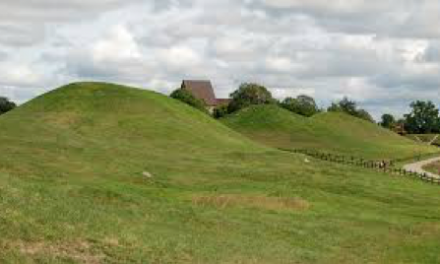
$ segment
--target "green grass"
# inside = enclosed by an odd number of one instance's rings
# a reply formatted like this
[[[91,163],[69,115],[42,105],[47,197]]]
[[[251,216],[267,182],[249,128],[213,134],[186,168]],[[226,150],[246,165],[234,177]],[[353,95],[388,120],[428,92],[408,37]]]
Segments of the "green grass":
[[[305,162],[305,157],[275,150],[253,142],[200,112],[156,93],[107,84],[83,83],[67,86],[36,99],[0,118],[0,263],[439,263],[440,257],[437,253],[440,246],[440,213],[439,188],[419,181],[375,173],[365,170],[312,160]]]
[[[407,137],[417,142],[422,142],[429,143],[434,140],[434,138],[438,135],[436,134],[408,134]],[[433,143],[433,145],[435,145],[440,146],[440,137],[438,137]]]
[[[312,149],[323,152],[334,152],[347,155],[373,159],[388,159],[405,158],[439,151],[432,147],[428,147],[398,135],[369,122],[341,113],[323,113],[310,118],[299,116],[274,105],[257,106],[245,109],[222,120],[223,123],[257,141],[273,147],[285,149]]]

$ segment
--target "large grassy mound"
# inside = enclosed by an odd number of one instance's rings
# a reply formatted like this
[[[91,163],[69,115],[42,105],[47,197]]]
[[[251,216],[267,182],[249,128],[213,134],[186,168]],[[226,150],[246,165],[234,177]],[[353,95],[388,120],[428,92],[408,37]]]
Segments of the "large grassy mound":
[[[440,259],[438,254],[440,230],[438,187],[408,179],[398,179],[364,170],[311,160],[307,163],[304,157],[267,148],[252,142],[200,112],[156,93],[107,84],[84,83],[67,86],[45,95],[1,117],[0,128],[0,263],[439,263]]]
[[[369,122],[341,113],[321,113],[309,119],[292,113],[279,107],[271,105],[257,106],[245,109],[224,119],[223,123],[257,141],[273,147],[287,149],[311,149],[323,152],[335,152],[353,156],[375,159],[385,159],[404,158],[436,151],[435,149],[414,142]]]

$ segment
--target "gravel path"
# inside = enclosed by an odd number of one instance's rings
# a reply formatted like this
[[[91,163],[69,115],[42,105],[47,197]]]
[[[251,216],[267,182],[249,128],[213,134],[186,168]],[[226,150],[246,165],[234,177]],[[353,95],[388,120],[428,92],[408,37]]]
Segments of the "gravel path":
[[[433,178],[440,179],[440,175],[435,174],[424,170],[423,167],[432,163],[440,161],[440,157],[436,157],[438,158],[433,158],[415,163],[406,165],[404,167],[405,170],[422,174],[426,174]]]

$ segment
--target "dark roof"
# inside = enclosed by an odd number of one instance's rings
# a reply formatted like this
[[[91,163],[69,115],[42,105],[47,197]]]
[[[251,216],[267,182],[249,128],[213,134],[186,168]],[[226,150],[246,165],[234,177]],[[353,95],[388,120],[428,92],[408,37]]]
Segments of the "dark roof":
[[[188,80],[184,80],[181,88],[190,91],[193,95],[195,97],[199,99],[204,101],[208,106],[216,106],[217,104],[217,100],[215,96],[213,87],[210,81],[200,81]]]
[[[232,99],[216,99],[217,103],[215,104],[219,106],[227,105],[231,103]]]

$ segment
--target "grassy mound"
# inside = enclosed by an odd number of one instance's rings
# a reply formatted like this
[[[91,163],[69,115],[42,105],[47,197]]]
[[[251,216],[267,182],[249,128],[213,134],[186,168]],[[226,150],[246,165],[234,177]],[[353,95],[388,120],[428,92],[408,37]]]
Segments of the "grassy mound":
[[[423,146],[369,122],[341,113],[323,113],[310,118],[299,116],[276,106],[254,106],[223,119],[223,123],[257,141],[273,147],[287,149],[313,149],[325,152],[335,152],[355,156],[374,159],[389,159],[410,157],[416,155],[437,151],[433,148]]]
[[[437,253],[440,243],[438,187],[408,179],[399,179],[365,170],[311,160],[307,163],[304,157],[267,148],[254,143],[200,112],[156,93],[107,84],[83,83],[67,86],[38,98],[0,118],[0,263],[438,263],[440,259]]]

